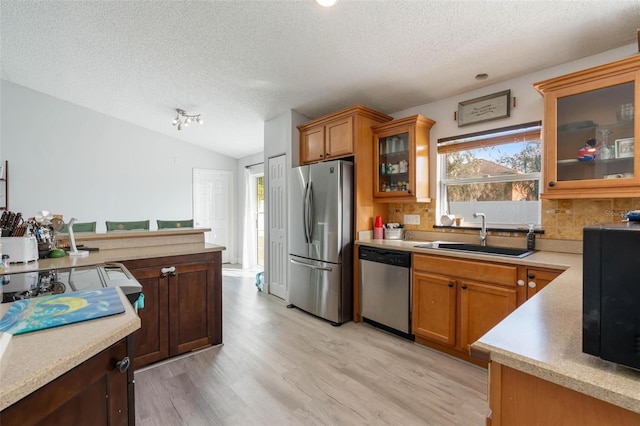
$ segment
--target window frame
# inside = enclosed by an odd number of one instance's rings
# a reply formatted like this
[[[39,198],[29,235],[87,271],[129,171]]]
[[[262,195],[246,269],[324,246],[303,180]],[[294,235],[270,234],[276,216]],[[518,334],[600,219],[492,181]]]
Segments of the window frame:
[[[542,180],[542,171],[534,173],[510,174],[491,176],[482,176],[470,178],[446,179],[446,155],[454,151],[443,147],[454,145],[468,145],[469,149],[455,149],[459,151],[475,149],[485,146],[498,146],[516,142],[506,140],[500,143],[492,142],[486,145],[480,142],[483,138],[490,142],[492,138],[488,135],[496,135],[513,131],[513,135],[530,133],[532,129],[540,134],[540,163],[542,168],[542,157],[543,153],[541,121],[537,121],[514,126],[492,129],[486,131],[457,136],[448,138],[438,139],[438,145],[436,151],[437,160],[436,165],[437,184],[436,199],[436,225],[443,226],[439,219],[444,215],[449,213],[449,203],[447,199],[447,186],[478,183],[479,184],[512,182],[538,180],[538,207],[536,213],[536,221],[535,226],[541,226],[542,206],[540,195]],[[507,229],[517,229],[528,228],[529,223],[503,223],[491,221],[492,225]],[[466,217],[461,227],[465,225],[479,226],[480,222],[469,221]],[[505,136],[496,136],[496,139],[505,139]],[[444,152],[440,153],[441,148]]]

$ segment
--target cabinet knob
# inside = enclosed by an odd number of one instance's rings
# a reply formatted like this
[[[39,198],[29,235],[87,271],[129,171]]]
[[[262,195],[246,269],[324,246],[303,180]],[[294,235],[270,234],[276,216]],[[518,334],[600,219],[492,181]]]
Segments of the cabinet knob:
[[[535,275],[532,273],[528,273],[527,276],[530,280],[531,279],[535,278]]]
[[[463,290],[466,289],[467,289],[467,285],[466,284],[462,284],[461,287]]]
[[[524,280],[517,280],[517,285],[520,286],[524,286],[525,284]]]
[[[549,183],[548,181],[548,185],[549,187],[553,187],[555,186],[555,182],[554,181],[550,181]]]
[[[130,365],[130,361],[129,357],[124,357],[122,360],[117,362],[116,364],[116,368],[122,373],[126,372],[128,369]]]
[[[167,273],[161,273],[160,278],[166,278],[168,276]]]
[[[319,158],[323,158],[323,155],[321,154],[320,153]]]
[[[325,157],[329,157],[331,155],[328,153],[329,152],[325,153]]]
[[[448,287],[450,287],[450,288],[454,286],[453,282],[449,281],[448,283]]]
[[[407,190],[408,194],[412,194],[412,191],[409,189]]]
[[[528,286],[531,288],[536,288],[536,283],[533,281],[529,281]]]
[[[173,277],[177,276],[177,273],[176,272],[172,272],[171,271],[170,276]]]

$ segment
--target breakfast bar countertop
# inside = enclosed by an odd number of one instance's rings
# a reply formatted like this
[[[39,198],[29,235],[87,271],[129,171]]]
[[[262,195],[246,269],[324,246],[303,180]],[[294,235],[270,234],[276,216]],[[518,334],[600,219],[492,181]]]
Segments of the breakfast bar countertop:
[[[137,330],[141,323],[131,304],[120,290],[118,290],[125,312],[121,314],[13,336],[0,362],[0,409],[1,411],[48,383]],[[11,305],[10,303],[0,304],[0,318],[4,315]]]
[[[433,249],[415,248],[422,242],[394,240],[363,240],[355,242],[361,245],[456,257],[523,265],[562,269],[566,270],[537,294],[523,304],[471,346],[471,354],[506,366],[635,412],[640,414],[640,371],[625,367],[582,352],[582,255],[541,250],[524,258],[513,258],[493,255],[473,254]]]

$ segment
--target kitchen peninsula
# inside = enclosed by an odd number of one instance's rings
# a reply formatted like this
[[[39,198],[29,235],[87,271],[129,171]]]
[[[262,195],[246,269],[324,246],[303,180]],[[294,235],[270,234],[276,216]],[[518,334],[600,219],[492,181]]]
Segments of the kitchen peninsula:
[[[489,408],[488,425],[505,425],[566,424],[599,425],[603,424],[634,425],[640,424],[640,372],[582,353],[582,255],[542,250],[521,259],[490,255],[464,253],[417,247],[419,241],[381,240],[359,240],[355,245],[407,251],[415,255],[491,262],[533,268],[550,268],[564,271],[541,291],[530,297],[488,332],[470,345],[471,356],[489,363]]]
[[[128,335],[133,335],[134,368],[182,353],[222,342],[222,296],[221,253],[225,247],[204,243],[204,233],[209,229],[180,229],[182,230],[117,232],[102,234],[76,233],[76,243],[100,249],[84,257],[70,257],[43,259],[25,264],[11,264],[9,274],[56,269],[62,269],[116,262],[124,264],[144,288],[145,305],[137,314],[127,301],[124,314],[13,337],[0,367],[0,410],[4,410],[56,379],[64,377],[65,373],[105,353],[101,351],[118,346],[121,341],[123,347]],[[8,309],[9,303],[0,306],[0,316]]]

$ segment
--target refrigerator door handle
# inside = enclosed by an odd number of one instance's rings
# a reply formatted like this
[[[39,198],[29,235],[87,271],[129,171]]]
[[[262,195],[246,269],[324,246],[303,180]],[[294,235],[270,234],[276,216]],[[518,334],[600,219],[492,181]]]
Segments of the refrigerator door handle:
[[[329,267],[321,267],[294,260],[295,259],[290,259],[290,262],[294,264],[306,267],[313,269],[331,272],[333,268]]]
[[[307,224],[308,242],[312,244],[313,226],[314,219],[313,214],[314,209],[313,200],[313,187],[311,182],[309,182],[308,185],[309,186],[308,191],[308,220]]]
[[[307,221],[308,211],[308,203],[307,201],[309,189],[309,184],[308,182],[305,186],[304,194],[303,199],[303,209],[302,213],[303,217],[303,224],[305,241],[307,244],[310,242],[308,232],[308,224],[307,226],[308,220]]]

